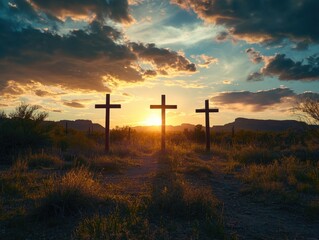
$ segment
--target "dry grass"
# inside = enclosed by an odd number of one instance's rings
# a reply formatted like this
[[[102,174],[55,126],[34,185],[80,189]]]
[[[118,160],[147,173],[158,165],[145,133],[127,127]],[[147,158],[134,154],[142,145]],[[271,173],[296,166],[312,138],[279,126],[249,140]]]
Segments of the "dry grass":
[[[90,159],[90,167],[94,169],[99,171],[116,172],[120,173],[124,170],[130,167],[132,167],[138,165],[138,163],[137,162],[132,160],[133,159],[128,157],[108,156],[98,156]]]
[[[255,188],[260,189],[267,191],[283,191],[287,188],[292,188],[299,192],[304,192],[319,193],[319,171],[317,166],[310,162],[302,162],[293,157],[287,157],[274,162],[268,165],[256,165],[258,164],[251,165],[246,168],[242,177],[246,181],[251,183]]]
[[[45,195],[41,202],[41,203],[37,210],[37,215],[48,217],[57,216],[64,216],[78,214],[80,211],[90,209],[94,207],[98,204],[101,199],[101,195],[102,189],[98,181],[95,179],[94,174],[87,169],[83,167],[77,169],[73,169],[65,174],[62,178],[56,176],[51,178],[51,179],[45,187]]]
[[[298,160],[294,157],[286,157],[267,165],[259,165],[255,164],[247,166],[246,167],[241,177],[243,181],[244,181],[250,185],[250,191],[262,193],[267,198],[271,198],[272,201],[276,200],[282,203],[296,204],[302,206],[306,211],[308,216],[313,217],[319,213],[319,204],[318,200],[319,188],[319,167],[317,162],[317,164],[310,162],[303,162]]]
[[[59,157],[47,154],[35,154],[27,157],[26,160],[29,167],[34,168],[62,168],[64,164],[64,163]]]

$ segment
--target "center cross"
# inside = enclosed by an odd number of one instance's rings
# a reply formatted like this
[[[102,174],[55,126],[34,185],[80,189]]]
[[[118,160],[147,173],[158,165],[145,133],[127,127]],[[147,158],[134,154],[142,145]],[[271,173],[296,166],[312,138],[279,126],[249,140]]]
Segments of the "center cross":
[[[161,109],[162,120],[161,133],[162,131],[161,142],[161,150],[164,151],[165,151],[165,134],[166,116],[166,109],[177,109],[177,105],[166,105],[166,102],[165,95],[162,95],[161,98],[161,105],[150,105],[150,109]]]

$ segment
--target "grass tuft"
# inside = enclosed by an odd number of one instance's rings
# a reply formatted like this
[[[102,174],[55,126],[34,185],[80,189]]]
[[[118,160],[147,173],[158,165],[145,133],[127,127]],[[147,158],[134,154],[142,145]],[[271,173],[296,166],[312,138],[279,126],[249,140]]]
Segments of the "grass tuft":
[[[51,217],[52,216],[64,216],[73,215],[78,213],[83,210],[92,209],[101,199],[101,187],[90,171],[83,167],[79,167],[81,168],[73,169],[68,172],[61,178],[55,177],[51,178],[46,189],[46,193],[38,209],[37,214],[41,216]]]

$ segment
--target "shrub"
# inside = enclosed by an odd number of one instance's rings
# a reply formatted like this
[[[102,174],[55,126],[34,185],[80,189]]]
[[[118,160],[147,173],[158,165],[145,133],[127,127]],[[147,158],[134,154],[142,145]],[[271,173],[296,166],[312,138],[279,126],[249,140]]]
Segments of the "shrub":
[[[2,194],[6,197],[10,196],[11,197],[25,197],[31,195],[36,191],[30,191],[33,190],[41,183],[41,175],[34,172],[28,172],[28,166],[25,160],[18,159],[11,167],[8,171],[0,173],[0,189],[1,187],[0,195]]]
[[[44,119],[49,115],[45,112],[39,112],[39,106],[31,106],[27,104],[22,104],[16,108],[15,111],[9,114],[9,118],[5,118],[1,121],[0,126],[1,130],[0,135],[0,142],[2,143],[0,146],[0,152],[4,154],[15,152],[17,150],[21,151],[29,148],[33,148],[33,149],[46,146],[50,143],[48,135],[49,128],[43,124]]]
[[[203,219],[207,216],[216,216],[215,209],[218,203],[217,199],[214,197],[209,189],[204,187],[193,187],[188,183],[177,178],[173,176],[167,176],[166,174],[167,180],[162,179],[163,183],[158,185],[153,191],[153,200],[154,202],[152,207],[155,211],[164,212],[176,217],[179,217],[189,219],[199,218]]]
[[[39,210],[38,214],[42,216],[64,216],[76,214],[80,211],[89,209],[94,207],[101,199],[100,193],[101,189],[100,184],[94,178],[93,174],[83,167],[69,171],[61,178],[53,177],[46,188],[46,193],[38,210]]]
[[[77,228],[75,229],[73,239],[83,240],[98,239],[112,240],[115,239],[153,239],[149,234],[149,224],[148,220],[136,215],[134,212],[133,215],[125,215],[121,214],[119,210],[115,210],[115,211],[106,216],[96,214],[92,217],[88,217],[81,221]]]

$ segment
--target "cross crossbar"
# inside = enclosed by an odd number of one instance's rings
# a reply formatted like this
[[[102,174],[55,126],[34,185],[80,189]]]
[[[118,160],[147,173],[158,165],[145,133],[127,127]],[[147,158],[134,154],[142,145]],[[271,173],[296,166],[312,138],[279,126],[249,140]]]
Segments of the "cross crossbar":
[[[150,105],[150,109],[177,109],[177,105]]]
[[[196,113],[212,112],[219,112],[219,109],[207,109],[209,110],[205,109],[196,109]]]
[[[105,118],[105,152],[107,152],[108,153],[110,149],[110,109],[113,108],[121,108],[121,105],[119,104],[110,104],[110,94],[106,94],[106,103],[104,104],[95,104],[95,108],[104,108],[106,109]]]
[[[119,104],[108,104],[110,105],[104,104],[95,104],[95,108],[121,108],[121,105]]]
[[[205,108],[203,109],[195,109],[195,112],[198,113],[205,113],[205,117],[206,139],[206,150],[209,151],[210,151],[211,140],[210,139],[210,131],[209,114],[211,112],[219,112],[219,109],[216,108],[212,109],[209,108],[209,100],[205,100]]]

